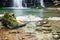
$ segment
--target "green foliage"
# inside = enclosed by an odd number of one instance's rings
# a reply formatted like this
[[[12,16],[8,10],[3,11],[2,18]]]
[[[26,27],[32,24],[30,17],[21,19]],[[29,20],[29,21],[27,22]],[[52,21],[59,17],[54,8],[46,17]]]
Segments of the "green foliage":
[[[44,8],[42,6],[38,6],[38,9]]]
[[[37,8],[34,6],[30,7],[33,8]]]
[[[37,7],[33,6],[30,8],[36,8],[40,9],[44,7],[41,6],[39,6]]]
[[[11,13],[5,13],[3,17],[2,18],[2,23],[6,23],[8,25],[13,28],[17,28],[18,27],[18,23],[14,17],[13,17]]]

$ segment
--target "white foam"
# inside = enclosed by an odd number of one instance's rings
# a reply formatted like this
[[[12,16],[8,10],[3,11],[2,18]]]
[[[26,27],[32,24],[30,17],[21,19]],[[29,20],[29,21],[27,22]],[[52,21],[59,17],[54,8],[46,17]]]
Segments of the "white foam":
[[[5,14],[0,14],[0,18],[1,17]]]
[[[25,16],[20,16],[16,17],[16,20],[25,21],[38,21],[43,20],[43,18],[34,16],[32,15],[29,15]],[[60,17],[48,17],[50,18],[46,18],[49,20],[60,20]],[[0,14],[0,17],[4,16],[4,14]]]
[[[37,17],[30,15],[28,16],[20,16],[16,17],[17,20],[26,21],[36,21],[43,20],[43,18]]]

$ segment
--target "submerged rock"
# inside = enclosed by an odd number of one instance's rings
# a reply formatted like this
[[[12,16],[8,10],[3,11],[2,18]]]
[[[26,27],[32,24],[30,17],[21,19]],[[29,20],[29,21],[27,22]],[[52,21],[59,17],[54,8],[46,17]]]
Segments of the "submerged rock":
[[[42,26],[46,27],[50,27],[52,26],[48,24],[46,24]]]
[[[60,40],[60,33],[55,33],[54,35],[53,33],[53,38],[58,40],[59,38]]]
[[[17,25],[21,27],[26,25],[28,23],[23,21],[17,20],[18,23],[19,24]]]
[[[34,30],[41,32],[43,30],[39,27]]]

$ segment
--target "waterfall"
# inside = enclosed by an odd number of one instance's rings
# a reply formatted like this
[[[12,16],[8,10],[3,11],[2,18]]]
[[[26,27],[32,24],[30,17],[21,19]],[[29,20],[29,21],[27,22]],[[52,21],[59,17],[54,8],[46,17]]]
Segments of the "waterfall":
[[[22,0],[13,0],[13,7],[23,8],[22,5]]]
[[[41,6],[44,7],[45,7],[44,4],[44,0],[40,0]]]

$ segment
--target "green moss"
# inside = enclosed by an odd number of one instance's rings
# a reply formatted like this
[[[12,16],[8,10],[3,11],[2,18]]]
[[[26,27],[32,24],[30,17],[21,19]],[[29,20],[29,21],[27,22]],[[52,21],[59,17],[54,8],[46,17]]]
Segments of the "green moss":
[[[42,6],[38,6],[38,9],[44,8]]]
[[[14,28],[18,27],[18,23],[14,17],[13,17],[11,13],[5,13],[3,17],[2,18],[2,23],[5,23],[13,28]]]

